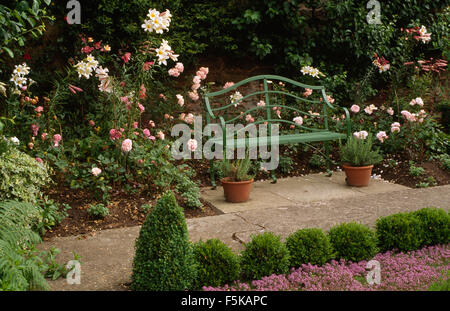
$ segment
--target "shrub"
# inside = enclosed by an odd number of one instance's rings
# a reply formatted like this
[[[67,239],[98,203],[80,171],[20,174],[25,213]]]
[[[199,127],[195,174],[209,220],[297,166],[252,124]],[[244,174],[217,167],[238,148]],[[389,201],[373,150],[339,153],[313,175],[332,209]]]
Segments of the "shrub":
[[[194,282],[196,277],[196,266],[193,252],[188,239],[187,227],[182,208],[178,206],[175,198],[172,192],[168,192],[161,197],[154,208],[147,216],[135,245],[136,252],[133,263],[132,283],[131,286],[133,290],[152,290],[156,291],[167,290],[181,290],[190,289]]]
[[[228,246],[218,239],[212,239],[205,242],[200,241],[194,245],[194,255],[198,265],[197,288],[204,286],[219,286],[237,280],[239,276],[240,269],[238,256],[234,254]]]
[[[438,208],[423,208],[413,213],[419,220],[421,227],[422,237],[423,241],[421,246],[427,246],[439,244],[445,244],[449,243],[450,239],[450,215],[443,210]]]
[[[346,223],[338,225],[330,229],[329,233],[330,241],[335,252],[336,259],[341,259],[341,258],[355,262],[371,258],[376,254],[377,250],[376,244],[377,244],[375,233],[371,230],[363,225],[354,222],[352,223]]]
[[[0,200],[10,199],[35,203],[41,188],[51,181],[47,171],[47,167],[26,154],[14,148],[10,148],[5,153],[0,156]]]
[[[419,248],[422,242],[421,238],[423,233],[419,219],[411,213],[400,213],[379,218],[376,223],[376,231],[380,247],[382,251],[397,249],[400,251],[406,251],[415,250]]]
[[[332,256],[332,250],[329,238],[321,229],[311,228],[313,229],[305,229],[299,230],[288,237],[286,241],[286,245],[290,254],[290,263],[291,267],[298,267],[303,264],[310,263],[316,265],[321,265],[327,262]]]
[[[289,252],[285,244],[281,241],[280,237],[268,232],[263,234],[254,236],[250,242],[246,244],[245,250],[241,253],[241,268],[244,278],[249,279],[258,279],[273,274],[280,274],[287,273],[289,269]]]
[[[109,216],[109,209],[102,204],[98,204],[96,205],[91,205],[87,210],[89,216],[95,219],[100,219],[106,217],[108,214]]]

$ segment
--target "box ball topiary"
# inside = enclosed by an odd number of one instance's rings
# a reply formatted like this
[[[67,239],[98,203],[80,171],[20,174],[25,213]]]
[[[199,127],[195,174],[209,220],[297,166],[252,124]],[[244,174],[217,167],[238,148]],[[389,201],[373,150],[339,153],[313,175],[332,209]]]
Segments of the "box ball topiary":
[[[245,249],[241,254],[241,268],[242,274],[245,279],[252,280],[257,279],[274,274],[283,274],[289,272],[289,261],[290,259],[289,252],[285,244],[281,241],[280,237],[269,232],[267,232],[262,234],[253,236],[251,241],[245,245]]]
[[[424,208],[414,212],[412,214],[418,218],[422,229],[422,246],[427,246],[441,244],[448,244],[450,241],[450,215],[442,209],[436,208]]]
[[[239,257],[223,242],[217,239],[210,239],[205,242],[201,241],[194,245],[194,256],[196,260],[198,269],[197,278],[197,288],[201,288],[203,286],[213,286],[215,287],[230,283],[238,279],[240,275]]]
[[[378,240],[378,244],[382,252],[385,251],[397,249],[399,251],[409,251],[418,249],[421,246],[423,233],[420,221],[416,216],[411,213],[399,213],[379,218],[376,222],[376,231]]]
[[[321,229],[313,228],[299,230],[289,236],[286,240],[286,245],[289,251],[290,257],[290,267],[298,267],[304,264],[310,263],[314,265],[322,265],[332,258],[332,250],[329,238]]]
[[[341,259],[341,258],[355,262],[372,258],[377,252],[377,242],[375,232],[363,225],[354,222],[350,223],[346,223],[335,226],[329,230],[329,235],[331,244],[335,252],[336,259]]]
[[[158,200],[156,205],[152,211],[148,214],[136,241],[135,247],[136,251],[133,263],[133,267],[131,288],[134,290],[144,290],[163,291],[182,290],[191,289],[195,282],[197,270],[192,248],[188,239],[187,227],[182,208],[178,205],[172,192],[167,192]]]

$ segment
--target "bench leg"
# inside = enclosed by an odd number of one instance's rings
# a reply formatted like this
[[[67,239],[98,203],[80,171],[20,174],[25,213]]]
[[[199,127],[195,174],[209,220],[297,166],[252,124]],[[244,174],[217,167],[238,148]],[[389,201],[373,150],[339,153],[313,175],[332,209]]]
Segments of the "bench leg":
[[[275,175],[275,171],[273,170],[271,170],[271,174],[272,182],[270,183],[275,184],[277,181],[277,179]]]
[[[213,164],[214,166],[214,161],[212,160],[208,161],[210,162],[210,166],[209,171],[210,169],[210,175],[212,187],[212,190],[215,190],[216,189],[216,185],[215,178],[214,169]]]
[[[326,158],[327,172],[327,177],[331,177],[332,176],[332,172],[330,168],[331,161],[330,158],[330,148],[328,140],[327,142],[326,140],[325,145]]]

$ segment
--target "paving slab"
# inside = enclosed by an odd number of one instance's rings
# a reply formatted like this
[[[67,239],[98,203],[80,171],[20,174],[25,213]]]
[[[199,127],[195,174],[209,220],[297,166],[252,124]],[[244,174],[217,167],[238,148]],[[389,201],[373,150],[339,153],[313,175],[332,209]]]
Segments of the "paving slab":
[[[300,203],[361,196],[373,193],[382,193],[403,190],[409,188],[404,186],[387,182],[382,180],[372,179],[368,187],[350,187],[345,183],[345,172],[334,172],[331,177],[327,177],[326,174],[313,174],[304,176],[279,179],[276,184],[272,184],[270,180],[254,182],[249,201],[237,204],[233,204],[226,202],[223,194],[223,188],[219,186],[215,191],[208,188],[202,189],[202,197],[224,213],[234,213],[242,211],[265,209],[280,206]]]

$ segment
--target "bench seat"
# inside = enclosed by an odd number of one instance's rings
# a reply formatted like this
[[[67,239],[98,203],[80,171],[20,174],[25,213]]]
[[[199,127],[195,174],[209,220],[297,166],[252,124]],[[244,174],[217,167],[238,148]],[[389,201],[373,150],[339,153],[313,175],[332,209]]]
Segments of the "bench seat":
[[[319,131],[315,132],[303,133],[284,135],[279,135],[279,144],[301,143],[330,141],[335,140],[344,139],[348,138],[346,134],[327,131]],[[233,139],[226,142],[228,144],[233,141],[235,148],[242,148],[246,146],[251,147],[261,146],[265,146],[270,145],[268,137],[253,137],[249,138],[243,138]],[[223,146],[223,138],[219,138],[210,140],[220,146]]]

